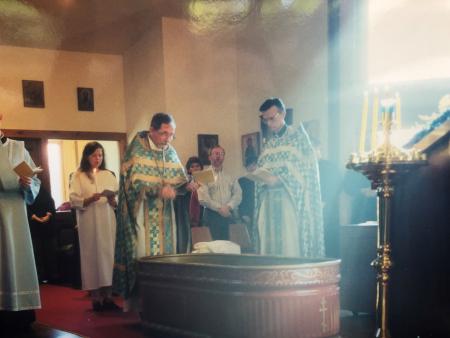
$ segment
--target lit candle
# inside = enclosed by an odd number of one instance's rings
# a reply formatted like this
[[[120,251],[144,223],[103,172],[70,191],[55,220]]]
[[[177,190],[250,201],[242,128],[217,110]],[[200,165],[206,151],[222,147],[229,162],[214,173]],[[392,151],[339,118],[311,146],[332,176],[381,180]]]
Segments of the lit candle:
[[[376,148],[377,144],[377,139],[378,119],[378,110],[379,102],[378,93],[377,89],[375,89],[373,105],[372,121],[371,142],[371,149],[373,150]]]
[[[381,116],[383,128],[394,121],[394,112],[396,104],[396,100],[392,98],[387,98],[380,101],[381,108]]]
[[[364,92],[363,107],[362,106],[361,124],[360,137],[359,152],[360,154],[364,153],[365,149],[365,144],[367,129],[367,118],[369,107],[369,102],[368,91]]]
[[[396,118],[397,129],[401,129],[401,101],[398,91],[396,94],[396,106],[395,110]]]

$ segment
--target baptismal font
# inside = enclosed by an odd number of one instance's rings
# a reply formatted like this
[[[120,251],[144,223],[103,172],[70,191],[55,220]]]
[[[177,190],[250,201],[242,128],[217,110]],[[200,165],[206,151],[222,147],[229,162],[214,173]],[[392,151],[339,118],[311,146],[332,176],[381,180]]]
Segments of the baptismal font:
[[[378,128],[378,98],[375,97],[373,118],[372,143],[373,150],[364,152],[364,145],[368,104],[368,96],[365,94],[359,153],[351,155],[347,167],[363,174],[371,181],[372,189],[376,189],[378,197],[378,217],[379,223],[378,232],[377,255],[371,265],[377,269],[377,292],[376,313],[377,317],[376,324],[377,329],[376,337],[383,338],[390,338],[389,325],[389,293],[390,271],[394,264],[391,258],[391,251],[396,249],[391,247],[390,230],[396,224],[391,224],[392,210],[392,198],[399,178],[416,168],[427,164],[426,155],[414,150],[406,150],[392,144],[392,131],[400,122],[399,96],[381,101],[381,113],[382,139],[381,145],[376,146],[373,140]]]

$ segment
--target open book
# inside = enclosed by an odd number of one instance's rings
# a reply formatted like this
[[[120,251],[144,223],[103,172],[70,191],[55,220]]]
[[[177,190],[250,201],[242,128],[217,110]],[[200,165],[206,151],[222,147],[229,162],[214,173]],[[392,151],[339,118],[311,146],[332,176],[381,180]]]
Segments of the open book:
[[[15,167],[13,169],[18,176],[32,177],[37,174],[42,172],[44,170],[40,167],[32,168],[27,162],[23,161],[20,163]]]
[[[264,184],[268,183],[273,176],[267,169],[263,168],[258,168],[252,172],[247,174],[245,177],[253,181]]]
[[[205,170],[192,172],[192,176],[194,177],[195,182],[202,184],[207,184],[213,182],[214,182],[214,177],[213,170],[211,169],[207,169]]]

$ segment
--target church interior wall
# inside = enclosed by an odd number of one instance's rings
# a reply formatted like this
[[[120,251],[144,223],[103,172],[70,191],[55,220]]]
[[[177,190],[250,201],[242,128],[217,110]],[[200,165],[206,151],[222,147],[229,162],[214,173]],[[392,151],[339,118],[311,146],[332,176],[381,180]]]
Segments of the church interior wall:
[[[265,98],[273,96],[281,97],[284,101],[287,108],[293,108],[294,126],[304,122],[316,121],[318,128],[316,138],[320,139],[322,145],[327,145],[327,84],[328,71],[327,66],[327,6],[323,4],[308,15],[303,15],[292,20],[288,20],[284,17],[274,21],[266,21],[262,20],[248,27],[239,33],[237,46],[239,111],[240,133],[245,134],[259,130],[258,108]],[[327,149],[322,149],[326,156]]]
[[[1,109],[4,114],[3,128],[10,129],[85,131],[96,131],[125,132],[124,96],[122,56],[101,54],[62,51],[43,49],[5,46],[0,46],[0,58],[2,66],[0,68],[0,101],[2,105]],[[34,108],[24,107],[22,91],[22,80],[36,80],[44,82],[45,108]],[[77,96],[77,87],[85,87],[94,88],[94,111],[78,111]]]
[[[156,112],[166,112],[166,105],[164,80],[164,65],[162,23],[162,19],[160,18],[153,22],[150,28],[129,48],[123,53],[124,85],[125,107],[125,115],[127,127],[127,133],[130,140],[138,131],[148,129],[151,116]]]
[[[163,38],[166,102],[167,110],[173,112],[178,124],[177,138],[174,143],[184,163],[190,155],[197,155],[197,134],[218,134],[219,142],[226,150],[225,169],[235,174],[239,172],[241,155],[240,150],[239,124],[237,117],[237,109],[238,101],[236,83],[237,73],[235,39],[231,36],[221,39],[214,36],[206,36],[196,35],[190,31],[188,22],[182,19],[164,18],[163,23],[164,34]]]
[[[173,142],[183,162],[190,156],[197,154],[197,134],[218,134],[220,143],[227,149],[226,169],[236,174],[243,173],[241,150],[241,134],[259,131],[258,108],[264,99],[271,96],[279,96],[285,100],[287,107],[294,108],[294,124],[298,125],[301,121],[320,120],[321,129],[319,137],[323,138],[322,143],[326,144],[327,85],[326,50],[326,8],[321,8],[306,22],[294,24],[299,30],[288,32],[291,27],[284,27],[268,36],[267,31],[260,26],[242,30],[237,29],[207,36],[193,34],[186,19],[163,18],[160,29],[156,27],[148,32],[137,43],[124,54],[126,111],[129,135],[147,126],[152,112],[165,110],[173,114],[177,122],[177,139]],[[280,50],[288,50],[282,61],[279,57]],[[159,87],[155,92],[145,88]],[[158,64],[160,70],[153,70]]]
[[[227,151],[226,169],[236,175],[244,172],[241,150],[241,134],[259,131],[258,107],[265,98],[279,95],[294,112],[294,126],[302,121],[319,120],[321,144],[326,144],[327,88],[326,22],[327,18],[326,6],[320,6],[310,16],[276,29],[264,22],[248,23],[246,27],[208,35],[194,34],[186,19],[167,17],[155,19],[148,30],[122,55],[98,54],[0,46],[1,59],[8,65],[0,70],[2,87],[6,89],[3,94],[5,117],[4,128],[50,130],[125,131],[130,139],[138,130],[147,129],[152,113],[164,111],[174,114],[177,124],[177,138],[173,142],[183,163],[190,156],[197,154],[197,134],[219,134],[219,141]],[[46,105],[43,109],[22,107],[21,79],[44,80]],[[95,92],[95,112],[81,112],[77,111],[76,86],[93,87]]]

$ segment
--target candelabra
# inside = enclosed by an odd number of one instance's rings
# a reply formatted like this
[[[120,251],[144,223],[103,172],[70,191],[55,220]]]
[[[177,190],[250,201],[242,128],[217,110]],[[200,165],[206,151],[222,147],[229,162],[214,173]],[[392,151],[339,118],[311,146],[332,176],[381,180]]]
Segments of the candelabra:
[[[399,177],[418,167],[427,164],[425,155],[413,150],[409,151],[399,148],[391,143],[391,133],[392,127],[395,122],[394,117],[394,105],[388,107],[383,107],[382,116],[383,138],[383,143],[374,150],[367,153],[352,154],[348,163],[347,168],[357,171],[365,175],[372,182],[372,189],[377,189],[378,201],[378,217],[379,221],[378,234],[377,256],[374,260],[371,265],[377,269],[377,302],[376,306],[377,320],[376,324],[377,328],[376,337],[381,338],[390,338],[388,318],[389,310],[389,295],[388,290],[390,275],[390,271],[393,265],[391,254],[392,249],[390,239],[392,198],[395,186]]]

